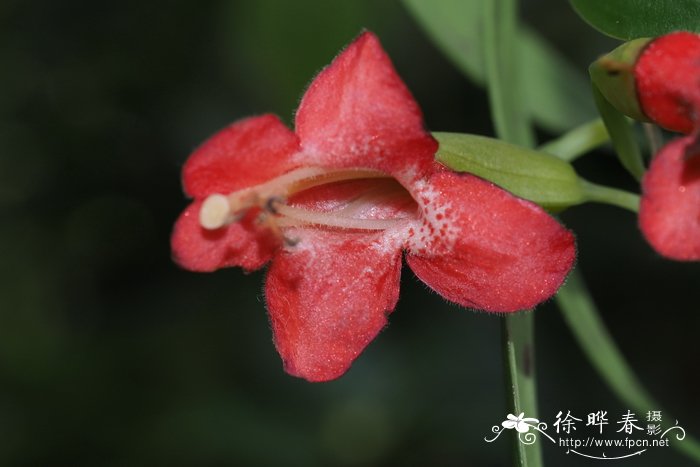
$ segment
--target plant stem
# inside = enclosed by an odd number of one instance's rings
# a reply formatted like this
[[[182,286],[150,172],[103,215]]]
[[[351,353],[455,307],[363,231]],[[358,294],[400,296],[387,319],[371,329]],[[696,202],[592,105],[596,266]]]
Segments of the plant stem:
[[[639,211],[640,196],[636,194],[619,189],[596,184],[583,179],[579,179],[587,201],[599,202],[616,206],[629,210],[635,213]]]
[[[524,312],[505,317],[502,324],[502,332],[509,403],[511,411],[515,416],[524,412],[526,417],[536,417],[537,411],[536,384],[534,370],[535,366],[534,347],[534,312]],[[514,465],[524,467],[543,466],[542,455],[539,443],[528,445],[521,443],[515,432],[512,440],[515,454]]]
[[[517,26],[517,0],[491,0],[484,3],[484,36],[486,75],[492,115],[497,136],[506,141],[526,147],[533,147],[534,137],[523,100],[522,83],[518,78],[518,44],[516,40]],[[503,319],[503,340],[506,377],[508,384],[508,404],[512,414],[517,415],[524,412],[528,417],[536,418],[537,411],[534,366],[534,313],[507,314]],[[520,443],[516,433],[513,433],[514,465],[520,467],[539,467],[543,465],[540,444],[525,445]]]
[[[538,150],[554,155],[566,161],[570,162],[607,142],[610,138],[602,119],[596,119],[571,130],[560,137],[549,142],[539,147]]]

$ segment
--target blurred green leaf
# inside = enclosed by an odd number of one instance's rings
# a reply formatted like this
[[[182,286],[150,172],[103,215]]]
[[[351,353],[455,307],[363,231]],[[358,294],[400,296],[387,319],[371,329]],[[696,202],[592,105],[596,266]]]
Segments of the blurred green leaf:
[[[483,8],[485,4],[484,0],[442,0],[431,2],[426,2],[422,0],[403,0],[407,8],[426,31],[428,35],[450,60],[454,62],[468,77],[483,86],[485,79],[483,49],[481,45],[481,21]]]
[[[232,80],[239,79],[242,72],[249,78],[243,82],[258,102],[264,103],[268,109],[284,117],[290,116],[305,88],[314,76],[346,45],[361,32],[362,26],[372,28],[394,16],[392,8],[399,9],[393,2],[321,2],[314,0],[298,0],[291,2],[275,0],[257,0],[252,2],[229,2],[223,4],[222,16],[226,26],[222,39],[223,60],[227,65]]]
[[[535,32],[527,28],[521,28],[518,35],[519,52],[512,54],[520,59],[520,67],[527,109],[537,123],[546,129],[555,132],[563,132],[595,117],[595,110],[589,98],[585,76],[549,45]],[[484,85],[486,79],[484,50],[481,46],[484,31],[481,21],[485,0],[442,0],[434,2],[427,2],[420,0],[403,0],[406,6],[434,42],[463,73],[477,84]]]
[[[543,128],[553,132],[564,132],[583,124],[596,117],[596,111],[588,90],[588,85],[585,74],[571,64],[538,34],[525,27],[520,33],[520,73],[527,106],[535,122]]]
[[[487,77],[487,90],[489,94],[491,111],[496,135],[503,140],[529,147],[534,146],[534,135],[529,114],[527,109],[518,51],[516,46],[518,25],[513,0],[495,0],[486,4],[483,13],[483,22],[484,32],[482,38]]]
[[[573,7],[580,16],[593,27],[605,34],[619,39],[628,40],[633,38],[659,36],[675,30],[687,30],[700,32],[700,0],[611,0],[601,1],[579,0],[569,0]]]
[[[438,161],[455,170],[468,172],[490,181],[518,196],[530,200],[548,209],[559,210],[584,202],[584,194],[577,175],[570,164],[556,157],[536,151],[507,143],[500,140],[474,135],[446,133],[433,133],[440,144],[436,157]]]
[[[566,322],[590,362],[604,381],[620,400],[640,412],[660,409],[659,403],[653,399],[636,375],[610,334],[589,292],[580,270],[573,270],[565,285],[561,287],[555,298]],[[694,438],[688,435],[680,443],[672,436],[668,437],[673,441],[670,445],[682,452],[697,462],[700,461],[700,443]]]

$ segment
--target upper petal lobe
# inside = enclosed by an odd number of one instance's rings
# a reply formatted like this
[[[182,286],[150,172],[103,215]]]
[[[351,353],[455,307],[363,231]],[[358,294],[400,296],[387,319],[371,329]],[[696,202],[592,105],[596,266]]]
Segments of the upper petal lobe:
[[[324,381],[336,378],[343,374],[358,355],[381,330],[387,322],[386,315],[393,310],[398,297],[401,263],[401,249],[387,247],[381,233],[347,233],[300,230],[289,235],[299,235],[302,239],[298,246],[289,251],[284,251],[275,257],[268,273],[265,293],[276,346],[283,360],[288,373],[313,381]]]
[[[238,121],[221,130],[206,141],[189,157],[183,169],[183,183],[186,194],[192,197],[198,198],[217,193],[226,194],[246,187],[255,185],[275,177],[295,168],[298,164],[293,161],[291,156],[298,150],[298,140],[295,134],[290,130],[274,115],[264,115]]]
[[[341,167],[362,167],[373,168],[397,175],[409,167],[418,174],[430,167],[437,145],[433,138],[424,131],[422,115],[419,107],[398,75],[375,35],[365,31],[325,69],[312,82],[302,100],[296,116],[296,131],[301,141],[304,157],[308,163],[324,166]]]
[[[531,308],[552,296],[563,282],[575,259],[574,236],[538,206],[514,196],[491,183],[471,175],[442,171],[432,176],[422,197],[426,219],[424,241],[418,235],[407,256],[407,263],[419,278],[447,299],[468,307],[497,312],[507,312]]]

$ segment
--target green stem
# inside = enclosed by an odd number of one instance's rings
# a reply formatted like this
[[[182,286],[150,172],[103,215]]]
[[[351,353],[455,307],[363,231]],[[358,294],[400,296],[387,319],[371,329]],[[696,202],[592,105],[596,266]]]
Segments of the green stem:
[[[636,376],[609,333],[592,300],[580,273],[577,269],[571,273],[565,286],[560,289],[555,299],[568,326],[591,363],[617,397],[636,411],[644,413],[650,410],[661,410],[660,405],[650,396]],[[700,464],[700,443],[687,434],[683,441],[677,442],[674,436],[669,437],[672,446]]]
[[[522,412],[527,417],[536,418],[537,410],[536,383],[534,371],[535,366],[534,347],[534,312],[524,312],[507,316],[503,320],[502,330],[507,388],[508,388],[509,406],[511,413],[517,416]],[[513,447],[515,454],[514,465],[521,467],[543,466],[542,454],[539,443],[528,445],[522,443],[513,432]]]
[[[517,24],[517,0],[492,0],[484,3],[484,35],[486,75],[492,115],[497,136],[504,140],[525,147],[534,147],[534,136],[523,100],[522,83],[518,78],[518,44],[516,40]],[[508,405],[514,416],[524,412],[528,417],[537,418],[536,392],[534,372],[534,313],[522,313],[506,315],[503,319],[503,340],[506,375],[509,391]],[[539,467],[543,465],[540,443],[525,445],[518,440],[517,433],[513,433],[514,465],[521,467]]]
[[[562,136],[539,147],[538,150],[554,155],[566,161],[570,162],[607,142],[610,138],[602,119],[596,119],[571,130]]]
[[[587,201],[604,203],[620,207],[631,211],[635,213],[639,212],[640,197],[639,195],[619,189],[596,184],[583,179],[579,178],[580,183]]]

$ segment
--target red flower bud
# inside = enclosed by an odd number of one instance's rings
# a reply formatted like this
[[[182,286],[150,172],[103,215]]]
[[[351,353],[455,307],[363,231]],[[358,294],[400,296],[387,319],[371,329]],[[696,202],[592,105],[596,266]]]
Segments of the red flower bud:
[[[698,110],[700,106],[700,35],[688,32],[675,32],[658,38],[650,42],[643,50],[634,66],[638,100],[642,110],[648,118],[660,126],[669,130],[688,134],[698,128]]]

